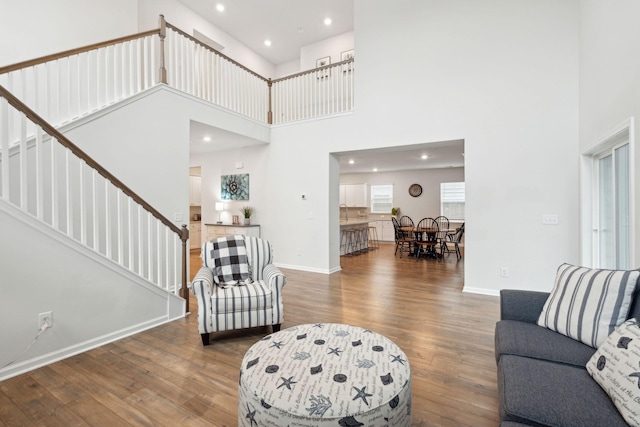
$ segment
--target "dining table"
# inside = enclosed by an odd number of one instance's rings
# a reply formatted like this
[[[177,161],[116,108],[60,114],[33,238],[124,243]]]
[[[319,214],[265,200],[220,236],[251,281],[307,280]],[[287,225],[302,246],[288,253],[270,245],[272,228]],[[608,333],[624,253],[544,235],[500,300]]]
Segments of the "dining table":
[[[456,230],[448,229],[441,229],[433,227],[402,226],[401,226],[400,231],[408,236],[413,232],[416,242],[435,242],[437,239],[435,234],[441,233],[445,236]],[[429,245],[424,249],[427,256],[435,258],[442,256],[442,254],[438,254],[435,250],[435,245]],[[414,248],[412,252],[409,253],[409,256],[417,256],[419,252],[418,245],[414,244]]]

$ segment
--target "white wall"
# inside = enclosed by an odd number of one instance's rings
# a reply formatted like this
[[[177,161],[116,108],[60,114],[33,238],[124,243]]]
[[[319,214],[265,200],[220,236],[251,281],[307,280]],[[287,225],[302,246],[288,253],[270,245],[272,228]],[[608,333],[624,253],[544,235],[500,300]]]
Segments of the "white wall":
[[[175,0],[138,0],[140,20],[139,21],[140,31],[157,28],[159,15],[164,15],[166,21],[193,36],[194,28],[224,47],[223,54],[230,57],[253,71],[266,78],[275,76],[275,66],[258,55],[228,34],[193,12],[193,11]]]
[[[126,0],[92,1],[80,0],[0,0],[0,67],[46,55],[131,34],[138,32],[138,9],[136,1]]]
[[[355,91],[356,113],[337,118],[273,128],[270,160],[287,168],[269,168],[267,177],[275,188],[288,188],[273,198],[271,210],[287,205],[292,219],[275,218],[268,224],[281,232],[276,234],[278,246],[285,248],[284,263],[303,259],[310,268],[332,272],[339,264],[336,231],[329,227],[332,213],[337,212],[337,188],[328,187],[335,169],[328,153],[333,152],[459,139],[465,139],[465,177],[467,192],[467,226],[465,260],[465,289],[493,293],[502,288],[550,289],[557,265],[578,260],[578,54],[579,10],[577,1],[521,0],[506,2],[500,0],[398,1],[390,9],[387,2],[376,0],[355,0],[355,19],[358,72]],[[542,214],[558,214],[560,225],[542,226]],[[501,266],[509,267],[510,277],[501,279],[498,274]],[[311,197],[302,205],[296,197],[303,190]],[[295,255],[296,245],[303,245],[301,258]]]
[[[441,169],[432,169],[375,173],[340,174],[340,184],[356,184],[367,183],[369,189],[371,185],[394,184],[393,207],[400,207],[400,215],[406,215],[412,218],[416,224],[421,218],[430,217],[434,218],[440,215],[440,183],[445,182],[464,182],[464,168],[445,168]],[[419,197],[412,197],[408,192],[409,186],[415,183],[421,184],[423,191]]]
[[[640,14],[640,2],[633,0],[624,0],[611,3],[605,0],[582,0],[580,18],[581,22],[580,45],[580,152],[584,152],[605,138],[610,136],[612,131],[630,119],[634,119],[636,127],[640,116],[640,55],[640,27],[637,22],[637,18]],[[635,232],[633,237],[635,258],[631,260],[631,266],[636,269],[640,264],[640,226],[637,222],[637,212],[640,212],[640,199],[636,196],[640,183],[640,152],[636,146],[631,162],[636,171],[634,186],[636,190],[632,192],[635,202],[633,207],[635,212]],[[588,206],[584,206],[585,230],[589,230],[589,221]],[[632,144],[637,144],[637,137],[631,135]],[[583,182],[583,187],[589,190],[589,182]]]
[[[329,56],[331,57],[331,64],[336,63],[341,61],[341,54],[342,52],[354,49],[354,31],[344,33],[316,43],[302,47],[300,53],[300,71],[316,68],[316,60],[322,58]]]
[[[223,223],[231,224],[233,215],[238,215],[241,219],[240,207],[245,206],[251,206],[257,209],[251,220],[251,224],[262,224],[262,215],[266,205],[266,200],[271,192],[264,179],[267,164],[265,160],[268,144],[259,146],[254,146],[202,154],[191,155],[190,160],[191,166],[201,166],[202,185],[201,202],[202,223],[215,224],[218,219],[218,214],[215,210],[215,202],[221,202],[225,203],[225,211],[220,213],[220,218]],[[245,201],[229,201],[221,199],[221,175],[249,174],[250,199]],[[240,170],[235,167],[238,161],[244,165]],[[263,231],[262,237],[266,237]]]
[[[180,298],[166,293],[100,256],[86,252],[81,244],[66,238],[46,226],[40,226],[34,218],[16,213],[16,209],[0,201],[0,231],[4,243],[0,245],[0,257],[2,264],[0,279],[0,340],[2,347],[0,354],[0,368],[13,361],[17,362],[0,370],[1,380],[143,330],[184,316],[184,303]],[[45,331],[27,353],[23,354],[38,333],[38,313],[53,311],[53,327]]]

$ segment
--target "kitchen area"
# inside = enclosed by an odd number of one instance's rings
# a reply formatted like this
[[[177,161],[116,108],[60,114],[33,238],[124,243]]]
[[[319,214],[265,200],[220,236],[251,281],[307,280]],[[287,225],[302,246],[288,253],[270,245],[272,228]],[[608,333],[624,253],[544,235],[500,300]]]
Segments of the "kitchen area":
[[[407,215],[417,224],[422,218],[428,217],[435,218],[441,214],[441,183],[464,182],[464,167],[444,167],[438,168],[407,170],[398,170],[381,172],[341,173],[340,178],[340,188],[339,192],[340,256],[359,252],[359,248],[368,243],[364,237],[365,229],[368,236],[376,237],[379,244],[394,244],[395,240],[392,218],[392,208],[397,209],[396,218]],[[450,228],[460,227],[463,221],[451,221]],[[349,170],[348,165],[341,170]],[[356,240],[356,245],[349,242]],[[416,188],[421,189],[417,193]]]
[[[355,184],[340,184],[340,232],[341,238],[340,255],[345,255],[360,251],[369,246],[369,240],[376,240],[380,242],[394,243],[394,231],[391,219],[391,214],[379,214],[371,213],[369,195],[369,187],[367,183],[359,183]]]

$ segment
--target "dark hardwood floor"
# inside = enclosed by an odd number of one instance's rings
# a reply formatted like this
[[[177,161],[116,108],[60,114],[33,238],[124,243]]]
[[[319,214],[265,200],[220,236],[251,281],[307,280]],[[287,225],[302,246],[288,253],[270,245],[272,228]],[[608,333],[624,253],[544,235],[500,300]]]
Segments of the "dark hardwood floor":
[[[498,297],[462,293],[464,263],[451,254],[443,262],[394,256],[392,244],[383,244],[380,249],[358,256],[341,258],[342,272],[331,275],[285,270],[288,282],[284,290],[285,318],[283,328],[305,323],[326,322],[345,323],[366,327],[388,337],[401,347],[410,360],[413,382],[413,426],[494,426],[498,425],[496,371],[493,349],[493,330],[499,315]],[[262,328],[213,334],[211,346],[203,347],[198,333],[196,299],[190,299],[193,315],[7,380],[0,383],[0,426],[124,426],[128,425],[167,426],[185,425],[232,426],[237,425],[237,389],[239,365],[246,350],[270,330]],[[191,253],[192,276],[201,264],[196,251]]]

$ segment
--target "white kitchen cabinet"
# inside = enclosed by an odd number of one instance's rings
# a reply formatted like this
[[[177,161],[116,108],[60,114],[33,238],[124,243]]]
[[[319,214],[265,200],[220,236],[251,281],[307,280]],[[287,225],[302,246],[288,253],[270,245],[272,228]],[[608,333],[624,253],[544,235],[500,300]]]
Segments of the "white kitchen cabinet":
[[[380,225],[377,225],[378,237],[380,241],[391,242],[395,241],[395,231],[391,220],[380,220],[376,222]]]
[[[201,246],[201,225],[198,221],[193,223],[190,223],[189,236],[190,245],[190,249],[199,249]]]
[[[190,206],[201,206],[201,176],[190,176]]]
[[[206,237],[207,241],[227,236],[238,235],[242,235],[260,237],[260,225],[248,225],[216,224],[205,224],[203,227],[203,235]]]
[[[349,207],[368,207],[367,198],[367,184],[341,184],[340,187],[340,204],[345,204]]]

